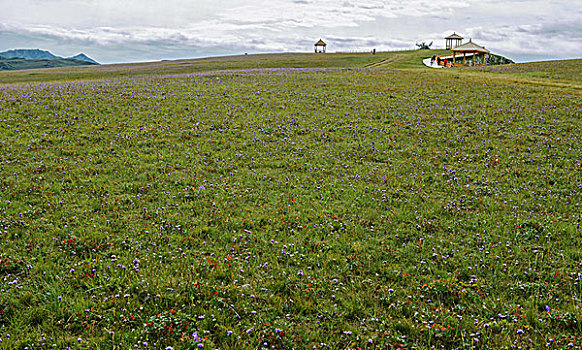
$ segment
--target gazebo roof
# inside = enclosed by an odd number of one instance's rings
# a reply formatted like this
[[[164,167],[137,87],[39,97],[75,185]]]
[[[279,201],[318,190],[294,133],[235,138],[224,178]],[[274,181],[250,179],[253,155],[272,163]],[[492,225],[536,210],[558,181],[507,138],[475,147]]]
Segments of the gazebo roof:
[[[315,42],[315,46],[326,46],[326,43],[324,42],[320,39],[316,44]]]
[[[453,35],[450,35],[444,39],[461,39],[459,40],[465,39],[459,35],[455,33],[451,34]]]
[[[490,51],[485,48],[485,47],[477,45],[470,40],[469,42],[456,47],[451,49],[451,51],[458,52],[471,52],[486,53],[490,53]]]

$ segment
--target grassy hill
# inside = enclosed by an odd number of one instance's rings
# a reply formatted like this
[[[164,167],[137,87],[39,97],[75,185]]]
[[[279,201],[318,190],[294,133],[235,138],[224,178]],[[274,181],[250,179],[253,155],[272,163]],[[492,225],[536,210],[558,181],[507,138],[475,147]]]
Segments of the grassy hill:
[[[231,56],[184,60],[154,62],[131,64],[123,64],[65,68],[48,70],[9,72],[0,72],[0,82],[8,83],[17,82],[48,81],[78,80],[91,79],[103,79],[147,75],[158,75],[187,74],[225,70],[236,70],[278,68],[361,68],[370,66],[388,68],[422,68],[422,59],[443,52],[436,50],[416,50],[412,51],[405,51],[381,53],[374,55],[367,53],[338,53],[319,55],[309,53],[267,54]]]
[[[581,85],[582,81],[582,59],[572,59],[574,60],[553,61],[526,63],[514,65],[496,66],[484,68],[487,73],[493,73],[541,82],[561,83]]]
[[[574,61],[502,67],[436,70],[423,67],[419,60],[435,51],[413,51],[402,53],[313,55],[256,55],[125,65],[66,68],[0,73],[0,99],[0,340],[0,349],[47,348],[118,349],[432,349],[581,348],[582,324],[580,266],[581,259],[582,109]],[[531,77],[533,73],[551,69],[553,75]]]

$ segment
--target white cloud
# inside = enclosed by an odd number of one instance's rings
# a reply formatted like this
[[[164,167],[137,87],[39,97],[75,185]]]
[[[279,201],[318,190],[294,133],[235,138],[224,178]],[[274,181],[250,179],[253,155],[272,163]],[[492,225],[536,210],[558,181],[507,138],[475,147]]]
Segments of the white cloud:
[[[582,6],[575,6],[577,1],[551,0],[292,0],[272,0],[266,5],[264,1],[247,0],[19,0],[2,7],[0,14],[0,35],[8,32],[13,39],[20,35],[23,42],[35,43],[51,40],[78,46],[80,52],[85,45],[104,48],[158,47],[159,59],[176,56],[171,52],[182,52],[187,48],[210,53],[222,50],[227,52],[310,51],[312,42],[322,37],[327,40],[331,51],[369,50],[372,46],[381,49],[413,48],[417,40],[435,40],[435,46],[440,46],[443,34],[453,30],[473,38],[494,51],[539,55],[544,49],[570,56],[581,56],[580,43],[582,36],[577,24],[582,14]],[[14,47],[6,47],[0,39],[0,50]]]
[[[565,57],[572,57],[580,55],[582,46],[582,30],[576,22],[567,23],[566,21],[558,26],[549,24],[521,25],[504,26],[497,28],[488,28],[480,27],[468,28],[467,32],[469,36],[487,43],[487,46],[499,52],[506,52],[519,54],[554,55],[559,54]]]

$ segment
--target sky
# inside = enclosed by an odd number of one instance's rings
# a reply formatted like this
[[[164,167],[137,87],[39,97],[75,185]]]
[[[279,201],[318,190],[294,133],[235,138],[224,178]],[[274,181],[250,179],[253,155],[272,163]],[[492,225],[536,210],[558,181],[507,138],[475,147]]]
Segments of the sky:
[[[566,58],[582,58],[582,0],[268,0],[0,0],[0,51],[19,48],[40,48],[65,57],[82,52],[102,63],[138,62],[248,53],[287,52],[312,52],[314,43],[321,38],[327,43],[328,52],[366,52],[371,50],[386,51],[413,49],[417,42],[433,43],[432,48],[444,48],[444,37],[455,32],[497,53],[519,62]]]

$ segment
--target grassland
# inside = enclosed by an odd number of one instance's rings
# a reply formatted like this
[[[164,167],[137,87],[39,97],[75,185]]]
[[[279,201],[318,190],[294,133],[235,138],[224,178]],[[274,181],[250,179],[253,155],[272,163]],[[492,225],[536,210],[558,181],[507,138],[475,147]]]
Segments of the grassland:
[[[569,75],[568,87],[520,81],[518,65],[503,71],[425,69],[414,63],[425,51],[405,54],[272,56],[244,57],[106,67],[1,73],[0,95],[0,349],[166,349],[312,349],[445,349],[580,348],[582,331],[581,284],[582,99],[576,87],[581,81]]]
[[[378,53],[374,55],[367,53],[339,53],[323,55],[290,53],[286,54],[267,54],[214,57],[192,60],[183,60],[110,65],[91,66],[6,72],[0,73],[0,83],[5,83],[90,80],[157,75],[158,76],[189,74],[230,70],[240,70],[274,68],[362,68],[370,66],[388,68],[417,68],[421,65],[421,59],[443,52],[442,50],[417,50],[413,51],[391,52]]]

